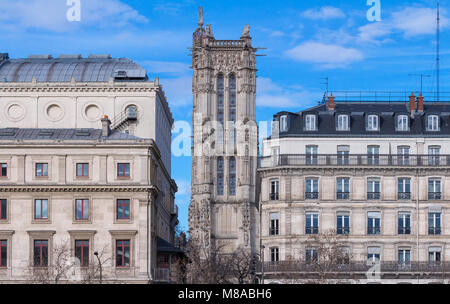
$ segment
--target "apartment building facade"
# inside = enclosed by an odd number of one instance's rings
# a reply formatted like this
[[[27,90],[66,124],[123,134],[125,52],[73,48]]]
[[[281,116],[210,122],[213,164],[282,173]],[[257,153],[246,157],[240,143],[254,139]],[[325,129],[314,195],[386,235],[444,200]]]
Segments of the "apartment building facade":
[[[319,259],[317,248],[311,240],[315,235],[334,234],[351,261],[351,266],[341,268],[347,273],[354,273],[349,277],[367,281],[366,274],[375,264],[379,265],[380,278],[396,282],[439,282],[448,271],[450,223],[448,203],[450,199],[450,147],[448,143],[450,107],[444,103],[424,102],[424,97],[411,95],[408,102],[339,102],[331,95],[325,103],[298,113],[280,112],[274,116],[273,136],[263,141],[263,150],[258,173],[261,179],[261,246],[266,262],[266,276],[274,281],[281,280],[286,272],[307,273],[307,265]]]

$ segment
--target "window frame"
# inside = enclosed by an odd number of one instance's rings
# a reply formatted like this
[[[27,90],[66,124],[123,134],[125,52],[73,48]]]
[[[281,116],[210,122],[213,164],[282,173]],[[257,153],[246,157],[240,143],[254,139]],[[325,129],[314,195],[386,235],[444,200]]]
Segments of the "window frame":
[[[80,267],[85,268],[89,267],[90,263],[90,249],[91,251],[90,244],[90,240],[88,239],[76,239],[74,245],[74,257],[78,258],[80,261]],[[86,249],[87,247],[87,264],[84,263],[85,254],[84,249]],[[81,256],[79,258],[77,255],[77,251],[79,247]],[[82,242],[82,244],[78,245],[79,242]],[[85,244],[87,241],[87,245]]]
[[[287,132],[288,130],[288,115],[284,115],[280,116],[280,132]]]
[[[306,177],[305,180],[305,200],[308,200],[319,199],[320,192],[319,183],[319,178],[313,177]],[[308,187],[312,188],[310,192],[307,191],[308,189]],[[317,188],[317,191],[315,191],[315,188]]]
[[[34,221],[49,221],[50,219],[50,209],[49,204],[50,206],[49,199],[47,198],[37,198],[33,199],[33,208],[34,212],[33,213],[33,217]],[[46,217],[43,217],[43,204],[44,200],[46,203]],[[38,200],[40,203],[40,213],[41,217],[37,217],[38,213],[37,215],[38,210],[37,207]]]
[[[409,131],[410,127],[409,126],[409,119],[408,115],[405,114],[401,114],[396,117],[396,131],[401,132],[405,132]],[[406,118],[406,122],[405,120]]]
[[[122,179],[129,179],[131,176],[131,163],[129,162],[118,162],[117,165],[117,178]],[[120,170],[120,168],[122,165],[124,169]],[[126,174],[127,172],[126,168],[127,168],[128,165],[128,174]]]
[[[412,216],[411,212],[400,211],[397,215],[397,235],[411,235],[412,233],[412,225],[411,220],[412,222]],[[406,224],[409,222],[409,225]]]
[[[337,116],[337,120],[336,131],[349,131],[351,130],[350,125],[350,115],[346,114],[338,114]]]
[[[377,236],[382,235],[381,229],[382,225],[381,221],[382,215],[381,211],[371,211],[367,213],[367,235],[370,236]],[[374,214],[377,212],[378,216],[370,216]],[[377,224],[377,218],[378,220],[378,227]]]
[[[350,180],[352,180],[348,177],[337,177],[336,180],[336,199],[339,200],[349,200],[350,198],[351,189],[350,188]],[[340,191],[339,192],[339,187],[342,190]]]
[[[304,131],[311,132],[317,131],[318,130],[317,125],[317,116],[318,115],[309,113],[305,115],[305,121],[304,119],[305,124]]]
[[[273,263],[278,263],[280,261],[279,254],[279,247],[270,247],[269,250],[270,258],[270,262]]]
[[[90,174],[89,165],[89,163],[76,163],[76,177],[79,178],[89,178]],[[79,175],[79,166],[81,166],[81,175]],[[85,173],[85,168],[87,172],[87,174],[85,174]]]
[[[116,221],[131,221],[131,210],[132,200],[127,198],[117,198],[115,204],[116,215],[115,217]],[[119,207],[121,206],[123,207],[128,206],[128,218],[122,217],[120,219],[119,214]],[[127,204],[119,204],[119,201],[123,201],[122,202],[126,201],[129,203]],[[123,216],[125,216],[125,209],[123,209],[122,214],[123,212]]]
[[[317,235],[319,234],[320,226],[320,221],[319,216],[320,216],[319,212],[312,211],[308,211],[306,212],[305,213],[305,235]],[[308,221],[311,225],[309,228],[308,225]],[[314,224],[317,223],[317,225]]]
[[[85,222],[90,221],[91,217],[91,203],[89,198],[75,198],[75,209],[74,214],[75,212],[75,217],[74,217],[76,222]],[[78,218],[78,202],[80,202],[80,200],[82,205],[81,212],[82,217],[80,218]],[[84,218],[84,216],[85,204],[87,201],[87,218]]]
[[[278,201],[280,196],[279,193],[279,179],[271,179],[269,185],[270,185],[269,194],[269,200],[274,201]]]
[[[8,163],[6,162],[0,162],[0,178],[4,179],[8,178]],[[5,169],[5,174],[4,172]]]
[[[439,115],[435,114],[430,114],[426,116],[426,130],[430,132],[439,132],[440,130],[440,119]],[[434,119],[435,117],[435,121]],[[431,129],[430,127],[431,125]]]
[[[366,131],[374,132],[380,130],[380,116],[377,114],[368,114],[367,116]],[[376,123],[376,126],[374,126],[374,123]]]
[[[49,266],[50,254],[50,241],[47,239],[34,239],[33,242],[33,267],[38,268],[45,268]],[[36,247],[40,248],[39,249],[39,261],[40,261],[39,265],[36,265]],[[46,259],[46,263],[44,263],[44,259],[43,258],[44,254],[43,249],[46,248],[47,250]],[[39,245],[40,246],[36,246],[37,241],[38,242],[42,243],[37,245]],[[45,242],[47,244],[41,244]]]
[[[7,198],[0,198],[0,222],[8,222],[9,220],[9,199]],[[3,206],[4,205],[6,206]]]
[[[38,178],[48,178],[49,176],[49,165],[48,163],[38,162],[36,163],[35,164],[35,177]],[[40,171],[38,171],[38,167],[40,167]],[[40,175],[37,173],[40,172]],[[45,167],[45,171],[44,170]],[[45,176],[44,174],[45,173]]]
[[[279,228],[279,212],[271,212],[269,215],[269,235],[272,236],[278,236],[280,231]],[[272,215],[277,215],[275,216]]]
[[[116,239],[115,242],[115,267],[121,269],[127,269],[131,268],[132,262],[132,258],[131,249],[132,251],[131,244],[132,240],[130,239]],[[121,260],[122,264],[123,265],[118,265],[118,248],[121,247],[123,251]],[[128,265],[124,265],[125,257],[125,248],[128,248]],[[128,242],[128,244],[122,244],[119,246],[119,242],[123,243]]]

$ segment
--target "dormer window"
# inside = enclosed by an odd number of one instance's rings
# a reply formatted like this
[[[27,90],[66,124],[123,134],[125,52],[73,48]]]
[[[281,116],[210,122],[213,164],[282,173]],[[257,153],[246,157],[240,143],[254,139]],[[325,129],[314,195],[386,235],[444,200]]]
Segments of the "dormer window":
[[[305,130],[308,131],[316,131],[316,115],[311,114],[307,114],[305,118]]]
[[[427,131],[439,131],[439,119],[438,115],[429,115],[427,118]]]
[[[349,115],[341,114],[342,115],[338,115],[337,130],[340,131],[348,131],[350,130],[349,121]]]
[[[287,118],[289,118],[285,115],[280,117],[280,131],[282,132],[284,132],[288,131],[288,122]]]
[[[409,130],[408,121],[408,116],[406,115],[399,115],[397,118],[397,131],[407,131]]]
[[[379,119],[378,115],[368,115],[367,122],[367,131],[378,131],[379,129]]]

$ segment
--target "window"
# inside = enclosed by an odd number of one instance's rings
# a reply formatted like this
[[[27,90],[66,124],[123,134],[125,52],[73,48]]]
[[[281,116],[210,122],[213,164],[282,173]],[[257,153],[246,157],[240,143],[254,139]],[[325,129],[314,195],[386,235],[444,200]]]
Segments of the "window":
[[[0,166],[0,177],[7,177],[7,164],[5,163],[1,163]]]
[[[398,215],[398,234],[401,235],[407,235],[411,234],[411,214],[408,212],[399,212]]]
[[[270,213],[270,235],[272,236],[279,235],[279,214],[277,213]]]
[[[280,130],[281,132],[285,132],[288,131],[288,122],[287,118],[289,118],[285,115],[284,115],[280,117]]]
[[[441,233],[441,214],[440,212],[430,211],[428,215],[428,234],[431,235],[440,235]]]
[[[126,114],[129,119],[137,119],[137,107],[135,105],[131,105],[126,108]]]
[[[280,147],[275,147],[273,148],[272,149],[272,161],[274,166],[276,166],[280,165]]]
[[[368,247],[368,262],[372,263],[380,261],[381,257],[381,248],[379,247]]]
[[[379,146],[368,146],[368,165],[379,165]]]
[[[85,163],[78,163],[77,166],[77,177],[88,177],[89,175],[89,164]]]
[[[368,232],[367,230],[368,235],[378,235],[381,233],[380,229],[380,225],[381,213],[379,212],[369,212],[368,215]]]
[[[270,183],[270,200],[278,200],[279,198],[279,181],[277,180],[271,180]]]
[[[117,176],[120,177],[130,177],[130,164],[128,163],[118,163],[117,168],[118,166]]]
[[[350,179],[348,178],[337,178],[336,183],[337,181],[336,189],[337,193],[336,194],[336,198],[339,199],[344,200],[348,200],[350,197]]]
[[[305,199],[317,199],[319,198],[318,179],[314,178],[307,178],[305,182]]]
[[[428,150],[428,164],[431,166],[439,166],[440,164],[440,147],[434,146],[436,147],[429,147]]]
[[[46,199],[36,199],[35,202],[35,219],[40,220],[44,219],[48,219],[48,200]]]
[[[130,240],[117,240],[116,243],[116,266],[119,267],[129,267],[130,265]]]
[[[76,199],[76,220],[88,220],[89,218],[89,200],[87,199]]]
[[[7,220],[7,200],[5,199],[0,199],[0,220]]]
[[[430,178],[428,182],[428,199],[431,200],[440,200],[441,198],[441,180],[439,179],[434,178]]]
[[[229,160],[229,195],[232,196],[236,195],[236,158],[234,157],[230,157]]]
[[[48,240],[34,240],[34,266],[37,267],[47,267],[48,265]]]
[[[337,234],[340,235],[346,235],[350,234],[350,217],[348,213],[338,213],[337,216]]]
[[[316,131],[316,115],[308,114],[310,115],[306,115],[305,120],[305,130],[308,131]]]
[[[378,115],[368,115],[367,122],[367,131],[378,131],[379,127],[379,123],[378,121],[379,119]]]
[[[8,256],[7,251],[7,240],[0,240],[0,267],[7,267],[7,260]]]
[[[48,175],[48,164],[46,163],[36,163],[36,171],[35,173],[36,177],[47,177]]]
[[[380,180],[375,178],[370,178],[372,179],[368,179],[367,184],[367,199],[370,200],[379,200],[381,196],[380,193]]]
[[[439,123],[439,116],[437,115],[429,115],[427,119],[427,131],[439,131],[440,124]]]
[[[221,123],[221,124],[223,128],[225,118],[224,117],[225,113],[224,112],[224,78],[223,74],[219,74],[217,77],[217,121]]]
[[[408,249],[399,249],[398,252],[398,263],[401,265],[409,265],[411,261],[411,251],[408,247]]]
[[[219,157],[217,160],[217,195],[224,195],[224,161],[223,157]]]
[[[429,263],[434,264],[439,264],[441,261],[441,247],[430,247],[429,250],[428,257]]]
[[[337,164],[340,165],[348,165],[349,163],[349,157],[350,147],[348,146],[338,146],[337,149]]]
[[[349,116],[347,115],[338,115],[338,119],[337,128],[338,131],[348,131],[350,130],[349,121]]]
[[[236,122],[236,78],[234,74],[229,75],[229,80],[228,109],[229,113],[228,114],[228,121],[232,122]],[[233,124],[229,130],[229,143],[232,143],[234,148],[236,141],[236,127],[235,129]]]
[[[270,248],[270,259],[271,263],[275,263],[279,262],[279,248],[277,247],[274,247]]]
[[[408,116],[406,115],[399,115],[397,118],[397,131],[408,131],[409,129],[408,120]]]
[[[409,178],[399,178],[398,181],[398,199],[401,200],[407,200],[411,199],[411,182]]]
[[[406,146],[402,146],[397,148],[397,151],[398,165],[402,166],[406,166],[409,165],[409,160],[410,148]]]
[[[117,219],[121,220],[126,219],[130,219],[130,200],[128,199],[118,199],[117,202]]]
[[[316,146],[306,146],[306,165],[317,165],[318,161],[318,156],[317,158],[318,151],[318,147]]]
[[[75,243],[75,257],[79,259],[81,268],[82,267],[88,267],[89,265],[89,241],[87,240],[76,240]]]
[[[317,262],[318,260],[318,256],[317,249],[315,248],[307,248],[305,251],[305,259],[307,263]]]
[[[305,220],[306,225],[305,234],[318,234],[319,230],[318,218],[319,214],[317,213],[307,212],[306,215],[306,222]]]

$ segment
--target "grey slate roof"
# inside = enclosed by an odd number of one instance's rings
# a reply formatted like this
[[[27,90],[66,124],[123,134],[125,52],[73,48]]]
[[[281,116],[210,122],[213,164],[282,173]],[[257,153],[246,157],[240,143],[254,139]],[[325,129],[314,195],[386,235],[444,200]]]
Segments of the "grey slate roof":
[[[335,102],[335,111],[329,111],[326,103],[295,113],[283,111],[274,115],[274,121],[279,121],[281,115],[288,115],[288,132],[280,132],[279,137],[331,137],[335,136],[344,137],[450,137],[450,103],[424,103],[424,113],[416,113],[411,117],[409,110],[409,103],[399,102],[394,103],[382,102]],[[350,131],[336,131],[337,117],[340,114],[346,114],[350,115]],[[366,131],[366,119],[369,114],[375,114],[379,115],[380,131]],[[426,122],[427,116],[433,114],[440,116],[440,131],[428,131],[426,128]],[[316,114],[318,119],[317,131],[304,131],[305,119],[306,114]],[[396,117],[400,114],[408,115],[409,119],[409,131],[396,131]]]
[[[111,77],[116,81],[125,81],[129,80],[138,81],[144,81],[148,80],[147,73],[141,66],[127,58],[113,58],[107,55],[91,55],[87,58],[82,58],[81,55],[61,55],[58,59],[51,56],[31,56],[25,59],[11,59],[5,54],[0,55],[0,82],[32,82],[33,78],[38,82],[70,82],[73,78],[78,82],[108,82]]]
[[[180,249],[181,248],[175,246],[170,243],[159,237],[157,237],[157,251],[161,253],[178,253],[180,254],[184,252]]]
[[[67,140],[73,141],[112,140],[142,140],[142,138],[113,130],[109,137],[102,137],[102,129],[29,129],[7,128],[2,128],[0,131],[0,140]]]

